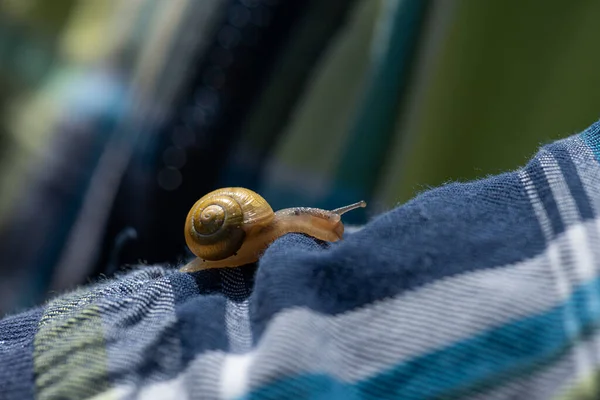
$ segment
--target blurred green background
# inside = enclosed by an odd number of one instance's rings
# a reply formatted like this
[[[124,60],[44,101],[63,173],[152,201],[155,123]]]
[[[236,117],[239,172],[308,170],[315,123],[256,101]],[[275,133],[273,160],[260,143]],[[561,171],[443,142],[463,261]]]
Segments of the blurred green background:
[[[383,207],[389,207],[408,200],[422,190],[452,180],[468,180],[513,169],[523,165],[542,143],[573,134],[585,128],[600,117],[600,54],[597,50],[600,27],[595,20],[600,13],[600,3],[592,1],[565,2],[558,0],[493,1],[457,0],[434,2],[420,42],[406,92],[399,106],[390,144],[376,187],[377,199]],[[369,56],[376,45],[377,24],[382,18],[382,2],[364,1],[358,4],[349,29],[337,39],[316,74],[309,90],[288,127],[288,137],[277,150],[280,158],[301,164],[308,158],[314,158],[315,174],[336,173],[337,143],[349,130],[350,122],[358,111],[355,107],[371,60]]]
[[[578,132],[600,116],[600,54],[598,50],[600,3],[595,1],[525,0],[504,1],[452,0],[431,2],[411,68],[408,86],[396,110],[396,119],[376,185],[377,200],[387,206],[406,201],[424,188],[455,179],[467,180],[518,167],[545,141]],[[42,144],[33,140],[35,128],[24,126],[31,117],[22,107],[41,89],[52,70],[100,62],[114,51],[125,32],[113,32],[108,25],[133,30],[135,25],[108,23],[115,15],[114,8],[126,9],[138,19],[152,1],[133,0],[126,6],[115,0],[58,0],[50,2],[38,0],[6,0],[0,3],[0,100],[3,160],[3,171],[19,162],[5,153],[17,142]],[[318,62],[307,86],[285,128],[284,139],[278,143],[266,180],[278,181],[295,180],[280,167],[300,165],[307,175],[319,175],[325,186],[328,180],[322,176],[335,175],[343,149],[341,145],[361,110],[364,89],[375,74],[372,55],[382,39],[379,32],[391,7],[379,0],[356,1],[347,22]],[[269,116],[257,115],[244,140],[260,142],[260,124],[268,124]],[[2,197],[10,196],[11,191],[4,188]],[[285,86],[272,89],[285,92]],[[308,158],[312,167],[305,167]]]

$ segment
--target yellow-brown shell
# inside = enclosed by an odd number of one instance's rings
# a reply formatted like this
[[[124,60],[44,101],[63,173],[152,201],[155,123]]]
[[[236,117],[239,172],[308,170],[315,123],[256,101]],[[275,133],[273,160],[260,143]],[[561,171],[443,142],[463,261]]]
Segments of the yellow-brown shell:
[[[260,225],[265,226],[272,222],[274,217],[274,212],[264,198],[249,189],[235,187],[220,189],[210,192],[195,203],[188,214],[185,226],[185,240],[191,251],[198,257],[205,260],[222,260],[235,254],[242,245],[248,231]]]

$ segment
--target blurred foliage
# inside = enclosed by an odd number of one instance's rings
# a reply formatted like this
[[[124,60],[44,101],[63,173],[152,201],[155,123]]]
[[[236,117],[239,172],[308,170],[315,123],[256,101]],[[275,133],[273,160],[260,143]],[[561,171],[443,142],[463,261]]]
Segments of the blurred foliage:
[[[585,1],[572,2],[527,0],[522,2],[457,0],[431,2],[427,20],[422,30],[407,87],[398,105],[393,143],[379,155],[384,168],[377,177],[376,188],[370,208],[376,213],[408,200],[421,191],[454,180],[469,180],[514,169],[522,165],[542,143],[579,132],[600,117],[600,93],[597,89],[600,79],[600,53],[596,51],[600,28],[594,18],[600,11],[600,3]],[[339,170],[347,135],[359,122],[355,118],[367,107],[385,106],[385,93],[368,103],[361,103],[362,93],[379,69],[373,52],[383,45],[377,34],[388,11],[382,4],[395,3],[362,1],[356,8],[346,27],[338,36],[315,70],[311,81],[279,142],[264,181],[264,191],[286,205],[291,200],[327,192],[336,181],[333,177]],[[362,173],[351,162],[343,166],[349,175]],[[313,197],[304,200],[310,202],[318,201]],[[287,194],[280,189],[288,186]],[[374,129],[368,125],[360,129]]]
[[[409,108],[414,115],[403,116],[397,128],[402,134],[389,160],[388,173],[381,186],[382,196],[387,204],[407,200],[426,187],[439,185],[449,180],[468,180],[517,168],[525,162],[542,143],[581,131],[600,117],[600,57],[597,40],[600,36],[600,26],[595,18],[600,12],[600,2],[586,1],[565,2],[560,0],[489,1],[461,0],[456,1],[445,30],[439,39],[438,52],[431,56],[430,67],[418,90],[418,103]]]

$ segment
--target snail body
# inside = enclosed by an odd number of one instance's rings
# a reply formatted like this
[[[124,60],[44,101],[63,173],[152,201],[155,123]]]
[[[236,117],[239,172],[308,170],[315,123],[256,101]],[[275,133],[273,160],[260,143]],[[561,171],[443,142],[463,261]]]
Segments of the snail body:
[[[330,211],[315,208],[301,207],[283,209],[275,212],[263,197],[248,189],[235,187],[220,189],[210,192],[195,203],[187,215],[185,226],[185,240],[189,248],[197,257],[180,270],[186,272],[192,272],[212,268],[235,267],[255,262],[272,242],[284,234],[295,232],[303,233],[324,241],[334,242],[342,239],[344,227],[341,221],[342,214],[353,209],[367,206],[364,201]]]

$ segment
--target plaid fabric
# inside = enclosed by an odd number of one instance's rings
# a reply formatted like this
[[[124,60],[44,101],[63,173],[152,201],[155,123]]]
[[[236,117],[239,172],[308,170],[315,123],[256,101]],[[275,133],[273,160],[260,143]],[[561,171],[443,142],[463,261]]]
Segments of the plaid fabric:
[[[303,235],[288,235],[273,243],[256,268],[225,269],[186,274],[162,267],[141,267],[115,280],[108,280],[56,298],[42,307],[0,321],[0,399],[131,398],[192,399],[353,398],[445,398],[501,399],[596,398],[600,393],[596,384],[600,368],[600,219],[600,121],[581,134],[544,146],[524,168],[475,182],[452,183],[424,193],[408,203],[381,215],[339,243],[325,245]]]

